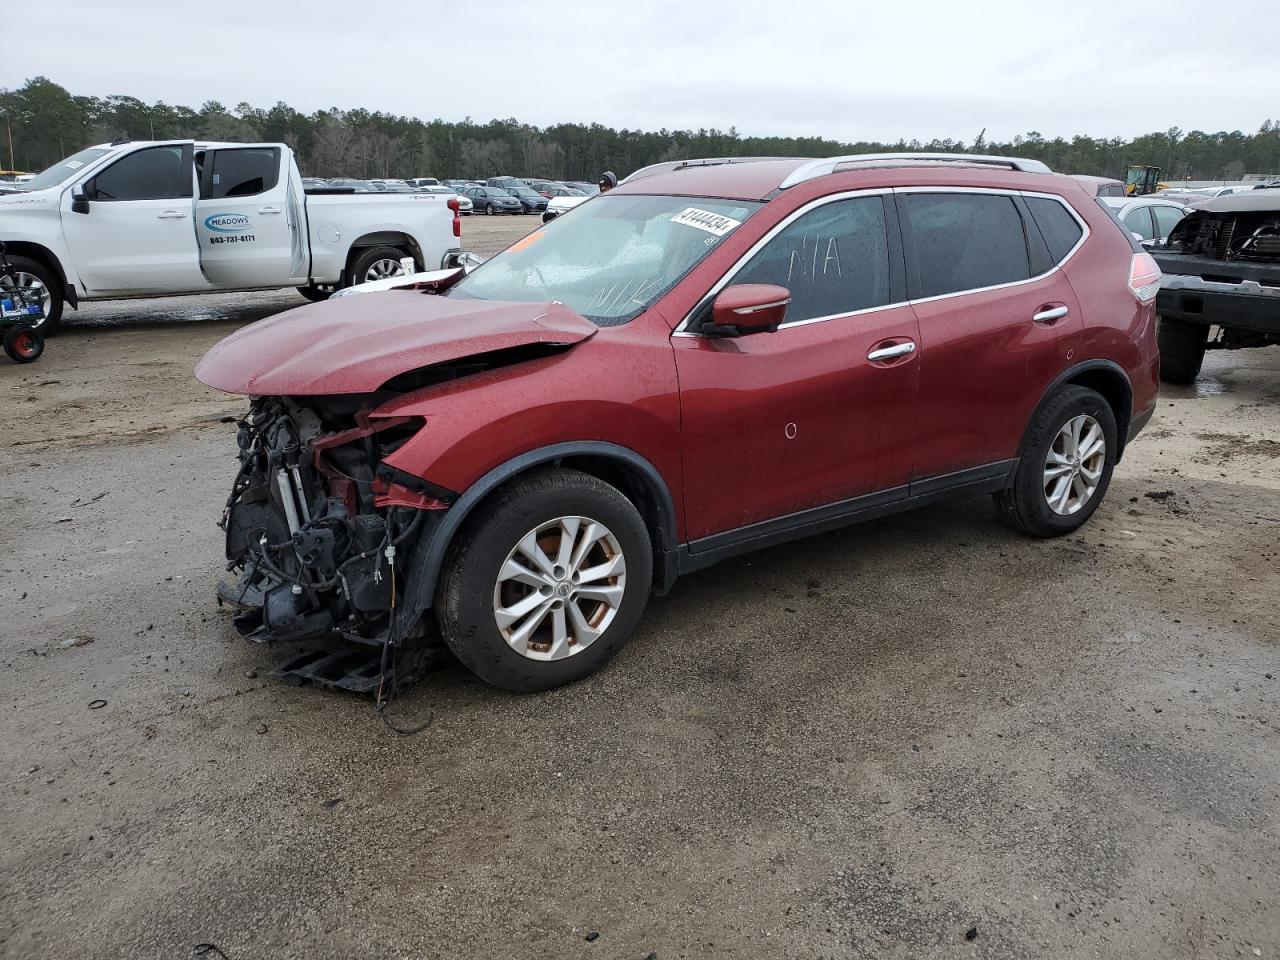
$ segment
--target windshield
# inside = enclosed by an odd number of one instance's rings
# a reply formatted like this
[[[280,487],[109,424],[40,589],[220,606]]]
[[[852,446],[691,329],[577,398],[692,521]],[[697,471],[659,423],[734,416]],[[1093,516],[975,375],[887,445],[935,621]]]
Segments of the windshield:
[[[85,166],[109,152],[107,148],[87,148],[46,169],[33,179],[22,184],[22,189],[27,191],[44,189],[57,186],[69,179]]]
[[[577,208],[571,216],[554,219],[482,265],[448,291],[448,296],[520,302],[558,301],[603,327],[627,322],[659,299],[761,206],[760,202],[663,196],[605,195]]]

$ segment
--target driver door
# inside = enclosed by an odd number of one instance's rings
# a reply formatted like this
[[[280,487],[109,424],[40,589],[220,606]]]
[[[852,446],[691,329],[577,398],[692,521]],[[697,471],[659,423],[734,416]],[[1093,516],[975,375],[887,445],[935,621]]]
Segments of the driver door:
[[[882,194],[831,200],[794,219],[720,284],[767,283],[786,287],[792,295],[785,322],[777,331],[729,339],[706,336],[693,328],[672,338],[681,387],[686,529],[693,553],[820,521],[828,515],[906,496],[912,465],[919,362],[914,346],[919,340],[915,313],[905,301],[896,224]],[[897,356],[872,358],[887,346],[902,347]],[[694,314],[694,326],[710,307],[710,296]]]
[[[193,144],[188,141],[149,146],[129,153],[62,195],[60,212],[64,236],[87,294],[160,294],[198,291],[208,287],[200,270],[192,221],[194,176]],[[88,213],[74,212],[72,194],[82,190],[88,201]]]

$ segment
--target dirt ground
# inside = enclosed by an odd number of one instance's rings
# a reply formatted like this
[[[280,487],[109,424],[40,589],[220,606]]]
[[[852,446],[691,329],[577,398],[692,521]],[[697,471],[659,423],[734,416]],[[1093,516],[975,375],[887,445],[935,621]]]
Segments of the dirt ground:
[[[0,957],[184,958],[209,941],[230,958],[945,958],[1280,957],[1280,349],[1211,354],[1195,387],[1166,389],[1155,420],[1129,451],[1097,516],[1076,536],[1038,543],[1006,530],[985,498],[958,501],[740,558],[682,580],[671,597],[653,602],[634,640],[604,672],[571,688],[531,697],[495,692],[448,662],[393,705],[400,724],[435,716],[428,733],[399,738],[375,717],[368,699],[282,685],[266,676],[280,654],[244,642],[212,600],[223,563],[217,521],[233,471],[232,417],[242,402],[199,386],[190,371],[205,349],[242,324],[303,302],[291,292],[102,304],[84,308],[36,366],[0,365],[0,665]],[[533,224],[532,218],[469,219],[463,239],[490,253]]]

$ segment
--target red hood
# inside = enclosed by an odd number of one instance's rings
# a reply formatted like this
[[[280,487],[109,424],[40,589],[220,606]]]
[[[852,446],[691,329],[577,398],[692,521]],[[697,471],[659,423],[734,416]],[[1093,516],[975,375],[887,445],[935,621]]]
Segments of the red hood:
[[[413,292],[387,291],[343,297],[294,309],[247,326],[213,346],[197,365],[194,374],[205,384],[230,393],[256,395],[313,395],[366,393],[376,390],[399,373],[487,352],[538,343],[573,344],[590,338],[598,328],[563,305],[456,299]]]

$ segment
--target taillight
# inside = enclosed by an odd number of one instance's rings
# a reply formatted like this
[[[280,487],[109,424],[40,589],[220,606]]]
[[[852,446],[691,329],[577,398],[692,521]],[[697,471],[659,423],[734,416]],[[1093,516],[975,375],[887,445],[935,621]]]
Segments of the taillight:
[[[1155,299],[1161,286],[1162,272],[1155,260],[1147,252],[1138,252],[1132,256],[1129,281],[1129,288],[1140,303],[1147,304]]]
[[[455,197],[448,199],[447,204],[449,208],[453,213],[453,222],[452,227],[454,238],[460,238],[461,234],[460,201]]]

